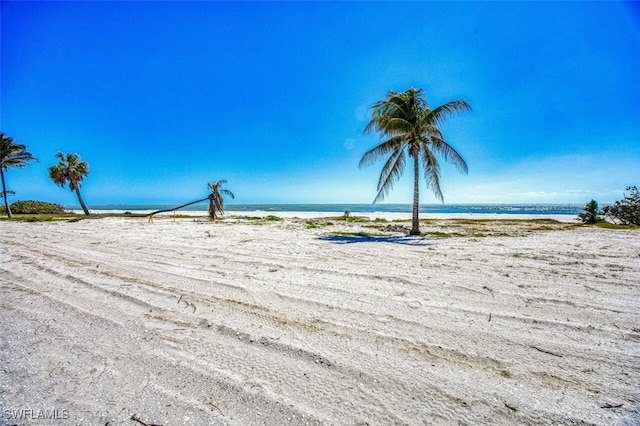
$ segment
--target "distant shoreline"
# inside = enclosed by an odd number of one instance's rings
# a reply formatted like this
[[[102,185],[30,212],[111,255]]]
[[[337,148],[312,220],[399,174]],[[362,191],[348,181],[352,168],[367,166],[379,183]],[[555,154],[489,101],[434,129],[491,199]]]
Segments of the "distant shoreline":
[[[552,219],[561,222],[574,222],[578,220],[577,215],[565,214],[554,214],[490,213],[437,213],[421,212],[420,219],[466,219],[489,220],[517,220],[540,219]],[[224,217],[229,218],[246,216],[263,217],[272,215],[290,219],[294,218],[307,219],[342,216],[345,211],[268,211],[264,210],[242,211],[226,210]],[[411,212],[394,212],[373,211],[369,212],[352,212],[351,216],[365,216],[373,220],[377,219],[396,220],[411,220]],[[139,215],[148,214],[156,210],[137,210],[99,209],[90,209],[92,214],[123,214],[129,211]],[[175,215],[199,217],[206,216],[208,212],[201,210],[176,210]],[[165,212],[157,216],[173,216],[175,212]],[[71,210],[75,213],[82,214],[82,210]]]
[[[347,204],[343,203],[329,204],[230,204],[225,205],[225,211],[231,214],[248,214],[254,212],[269,212],[273,214],[280,214],[292,212],[301,213],[327,213],[331,215],[342,214],[347,210],[351,214],[370,214],[387,213],[410,214],[413,207],[409,204]],[[419,213],[428,215],[451,214],[462,215],[491,214],[502,215],[506,214],[531,215],[564,215],[575,216],[583,210],[584,204],[544,204],[421,204]],[[169,205],[165,204],[123,204],[113,205],[94,205],[88,207],[93,211],[142,213],[173,208],[180,204]],[[187,207],[189,212],[207,212],[208,208],[207,202]],[[79,210],[79,206],[68,206],[67,209],[74,210]],[[179,210],[183,213],[187,210]]]

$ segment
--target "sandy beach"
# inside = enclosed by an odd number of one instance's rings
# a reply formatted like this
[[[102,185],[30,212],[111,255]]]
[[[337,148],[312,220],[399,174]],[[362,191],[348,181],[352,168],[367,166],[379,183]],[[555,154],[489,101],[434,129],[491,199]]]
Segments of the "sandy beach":
[[[317,425],[441,425],[475,424],[640,425],[640,236],[639,232],[539,222],[437,220],[422,226],[425,238],[405,238],[400,222],[349,223],[279,214],[284,220],[230,218],[214,223],[198,218],[108,218],[66,222],[0,222],[0,383],[0,424],[39,425]]]

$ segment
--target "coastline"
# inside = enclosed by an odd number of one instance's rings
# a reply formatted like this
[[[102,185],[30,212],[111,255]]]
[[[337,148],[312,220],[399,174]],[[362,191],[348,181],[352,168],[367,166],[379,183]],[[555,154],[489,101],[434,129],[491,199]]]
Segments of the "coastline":
[[[566,223],[575,223],[580,220],[575,215],[565,214],[528,214],[506,213],[420,213],[420,219],[435,219],[439,220],[454,219],[485,220],[517,220],[540,219],[550,219]],[[256,210],[254,211],[226,211],[224,217],[230,219],[237,217],[259,217],[276,216],[289,219],[297,218],[304,219],[339,217],[344,216],[344,211],[335,211],[331,212],[321,211],[278,211]],[[372,220],[383,219],[390,221],[399,220],[411,220],[411,212],[406,213],[376,211],[372,212],[352,212],[351,216],[358,216],[367,217]],[[95,210],[90,209],[91,213],[100,214],[123,214],[127,212],[138,214],[148,214],[156,210],[138,210],[104,209]],[[207,212],[200,210],[176,210],[175,215],[202,217],[207,216]],[[173,216],[174,212],[167,212],[156,215],[167,217]],[[83,214],[82,210],[70,210],[74,213]]]

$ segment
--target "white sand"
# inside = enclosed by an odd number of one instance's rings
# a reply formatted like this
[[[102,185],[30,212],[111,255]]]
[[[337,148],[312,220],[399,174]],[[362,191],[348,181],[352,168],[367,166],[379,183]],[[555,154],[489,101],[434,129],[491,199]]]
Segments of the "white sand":
[[[215,223],[193,220],[107,218],[69,223],[32,223],[0,222],[0,406],[0,424],[133,425],[132,414],[146,422],[165,425],[404,424],[640,424],[640,232],[590,228],[554,231],[517,232],[519,236],[437,238],[371,237],[332,232],[374,232],[360,223],[308,229],[304,220]],[[10,414],[18,410],[57,410],[58,421],[17,420]]]

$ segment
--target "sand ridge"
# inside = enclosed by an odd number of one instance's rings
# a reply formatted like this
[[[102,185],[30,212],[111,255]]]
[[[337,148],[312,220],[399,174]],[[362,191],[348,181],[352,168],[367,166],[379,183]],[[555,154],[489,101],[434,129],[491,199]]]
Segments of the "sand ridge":
[[[640,243],[637,232],[587,228],[539,230],[514,235],[406,238],[400,234],[378,235],[360,223],[310,227],[306,220],[209,222],[191,219],[159,220],[109,218],[71,223],[0,223],[2,402],[2,422],[21,423],[8,418],[5,411],[23,408],[67,410],[68,418],[52,423],[32,421],[23,424],[134,424],[131,415],[155,424],[270,424],[640,424]]]

